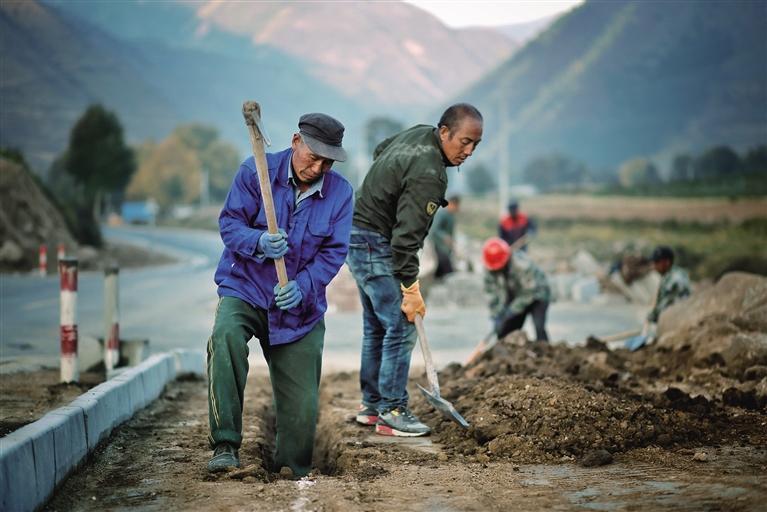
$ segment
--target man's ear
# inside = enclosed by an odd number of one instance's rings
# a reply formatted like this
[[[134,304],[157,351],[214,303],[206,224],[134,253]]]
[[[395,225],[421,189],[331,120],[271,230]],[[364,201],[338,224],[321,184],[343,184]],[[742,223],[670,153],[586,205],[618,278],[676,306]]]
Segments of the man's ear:
[[[295,151],[301,141],[301,137],[298,133],[294,133],[293,138],[292,136],[291,146],[294,151]]]
[[[443,125],[441,126],[440,126],[438,131],[441,140],[446,140],[450,138],[450,131],[448,127],[444,125]]]

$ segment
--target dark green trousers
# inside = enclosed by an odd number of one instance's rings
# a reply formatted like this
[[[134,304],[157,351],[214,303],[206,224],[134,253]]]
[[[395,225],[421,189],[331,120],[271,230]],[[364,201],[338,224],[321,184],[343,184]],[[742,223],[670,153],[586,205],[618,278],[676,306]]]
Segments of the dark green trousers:
[[[304,476],[310,471],[318,411],[318,396],[325,328],[323,319],[303,338],[290,344],[270,346],[267,311],[256,308],[237,298],[221,297],[217,307],[213,332],[208,342],[207,353],[208,361],[210,442],[212,447],[221,442],[227,442],[239,448],[242,440],[242,412],[248,369],[248,342],[253,336],[259,340],[269,369],[276,415],[276,449],[274,457],[275,470],[288,465],[296,476]]]

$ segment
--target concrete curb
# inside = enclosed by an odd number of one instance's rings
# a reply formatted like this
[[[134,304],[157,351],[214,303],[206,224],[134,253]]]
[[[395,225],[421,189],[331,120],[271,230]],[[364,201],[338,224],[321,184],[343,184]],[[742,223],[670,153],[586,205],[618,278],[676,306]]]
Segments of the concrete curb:
[[[37,421],[23,427],[0,439],[0,511],[33,511],[45,504],[59,484],[84,461],[88,454],[118,426],[159,397],[168,382],[183,374],[205,375],[205,354],[201,351],[176,350],[151,356],[140,364],[93,388],[66,406],[51,411]]]

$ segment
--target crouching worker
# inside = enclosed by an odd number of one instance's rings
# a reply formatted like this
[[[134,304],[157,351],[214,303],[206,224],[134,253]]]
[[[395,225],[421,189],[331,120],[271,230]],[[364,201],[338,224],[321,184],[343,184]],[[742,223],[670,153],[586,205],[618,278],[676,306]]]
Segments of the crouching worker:
[[[645,329],[654,336],[655,327],[662,312],[673,304],[688,297],[691,292],[689,279],[686,271],[674,265],[674,251],[668,246],[659,246],[654,249],[650,259],[653,263],[654,268],[661,276],[660,282],[654,306],[648,314]]]
[[[310,472],[318,408],[318,393],[325,328],[324,315],[327,308],[325,289],[345,261],[352,219],[352,186],[330,167],[334,161],[344,161],[347,155],[342,147],[343,125],[332,117],[322,114],[307,114],[301,117],[289,149],[266,156],[279,230],[278,234],[269,234],[253,156],[244,161],[237,173],[219,218],[220,232],[225,247],[215,274],[219,298],[213,330],[207,349],[208,363],[210,444],[214,451],[207,470],[214,472],[239,466],[238,450],[242,440],[242,413],[248,369],[249,340],[254,337],[258,339],[269,369],[276,413],[276,434],[275,471],[288,466],[297,478]],[[273,260],[284,256],[289,281],[285,287],[279,287]]]
[[[491,314],[494,321],[496,335],[499,340],[511,332],[522,328],[528,314],[532,315],[538,341],[549,341],[545,327],[547,310],[550,302],[551,292],[545,273],[522,251],[511,252],[509,244],[499,238],[490,238],[483,246],[483,262],[486,270],[485,279],[485,291],[489,294]]]

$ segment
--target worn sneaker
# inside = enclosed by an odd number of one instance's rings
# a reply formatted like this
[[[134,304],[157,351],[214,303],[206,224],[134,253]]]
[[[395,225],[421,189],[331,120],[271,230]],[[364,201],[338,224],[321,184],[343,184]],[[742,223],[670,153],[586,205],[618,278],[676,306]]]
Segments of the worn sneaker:
[[[379,417],[377,410],[371,407],[360,404],[355,418],[357,423],[370,426],[375,425]]]
[[[228,443],[219,443],[215,448],[213,457],[210,460],[207,467],[209,472],[215,473],[225,471],[231,468],[239,468],[240,464],[238,456],[238,450]]]
[[[376,426],[375,433],[390,436],[413,437],[426,435],[430,433],[430,428],[426,425],[420,422],[417,417],[410,412],[406,407],[400,407],[380,414]]]

